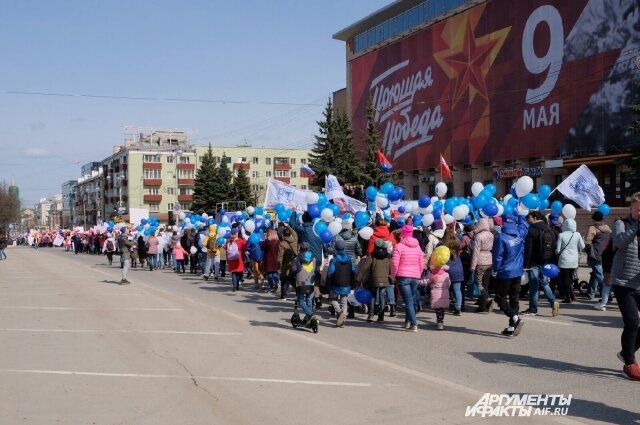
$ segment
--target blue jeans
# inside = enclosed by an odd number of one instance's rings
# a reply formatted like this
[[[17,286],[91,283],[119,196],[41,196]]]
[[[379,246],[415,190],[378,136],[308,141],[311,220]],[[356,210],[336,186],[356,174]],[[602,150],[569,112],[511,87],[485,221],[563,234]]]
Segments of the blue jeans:
[[[313,315],[314,301],[314,297],[313,286],[309,287],[297,287],[296,290],[297,302],[298,306],[302,309],[305,314],[305,320],[309,320]]]
[[[157,268],[156,259],[156,254],[149,254],[147,258],[147,262],[149,267],[149,270],[154,270],[152,269]]]
[[[535,266],[528,271],[529,283],[529,310],[535,313],[538,313],[538,299],[540,286],[544,291],[545,295],[552,306],[557,301],[549,285],[549,278],[543,275],[539,266]]]
[[[0,257],[2,257],[2,259],[6,259],[7,257],[5,251],[5,249],[4,248],[0,248]]]
[[[268,272],[266,276],[269,286],[269,290],[274,290],[277,286],[280,281],[280,277],[278,272]]]
[[[232,284],[234,289],[238,289],[240,288],[240,284],[242,280],[243,276],[243,273],[241,272],[232,272],[231,275]]]
[[[414,295],[417,290],[419,283],[418,279],[406,277],[397,277],[396,281],[405,306],[406,317],[406,321],[412,326],[417,324],[416,314],[415,307],[415,300]]]
[[[587,295],[591,298],[595,295],[596,291],[600,286],[604,292],[604,276],[602,264],[594,259],[588,257],[587,264],[592,268]]]
[[[453,290],[455,298],[455,307],[456,311],[460,311],[463,305],[464,300],[462,292],[462,288],[463,282],[453,282],[452,285]]]
[[[373,292],[373,296],[369,306],[370,310],[369,314],[374,314],[376,304],[378,306],[380,311],[387,305],[395,305],[394,285],[387,285],[384,287],[376,288],[371,292]]]

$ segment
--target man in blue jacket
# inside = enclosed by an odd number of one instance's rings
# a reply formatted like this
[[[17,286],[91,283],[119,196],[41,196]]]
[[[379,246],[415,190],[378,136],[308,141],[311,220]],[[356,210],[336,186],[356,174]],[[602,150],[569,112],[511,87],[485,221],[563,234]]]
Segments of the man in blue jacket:
[[[506,336],[517,336],[521,331],[524,324],[523,320],[518,317],[519,309],[519,297],[521,280],[523,272],[525,241],[529,226],[525,218],[520,215],[514,216],[506,214],[503,218],[503,226],[499,237],[495,240],[492,251],[493,261],[493,274],[496,278],[496,301],[500,308],[509,318],[509,325],[501,333]],[[510,300],[507,301],[507,294]]]

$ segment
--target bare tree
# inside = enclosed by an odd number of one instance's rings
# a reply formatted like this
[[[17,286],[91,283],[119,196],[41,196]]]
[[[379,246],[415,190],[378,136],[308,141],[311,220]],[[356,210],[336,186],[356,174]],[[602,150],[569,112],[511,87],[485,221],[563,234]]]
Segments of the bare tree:
[[[0,185],[0,234],[5,234],[8,229],[8,224],[19,222],[20,204],[19,199],[17,199],[9,193],[8,186],[4,181]]]

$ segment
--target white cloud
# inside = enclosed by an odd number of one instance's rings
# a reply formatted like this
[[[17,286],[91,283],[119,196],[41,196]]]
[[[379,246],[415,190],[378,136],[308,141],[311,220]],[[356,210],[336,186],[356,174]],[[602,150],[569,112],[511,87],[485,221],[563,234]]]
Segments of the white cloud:
[[[51,156],[47,150],[42,148],[29,148],[24,151],[24,155],[28,157],[39,158],[47,158]]]

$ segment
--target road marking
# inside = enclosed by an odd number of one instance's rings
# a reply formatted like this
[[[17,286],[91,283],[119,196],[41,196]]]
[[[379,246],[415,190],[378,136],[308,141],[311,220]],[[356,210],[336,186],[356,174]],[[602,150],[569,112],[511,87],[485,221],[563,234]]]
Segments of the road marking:
[[[121,373],[111,373],[89,372],[52,370],[28,370],[6,369],[0,369],[0,372],[7,373],[41,374],[58,375],[85,376],[115,377],[132,378],[172,379],[190,379],[220,381],[245,382],[275,383],[284,384],[300,384],[305,385],[328,386],[365,387],[372,387],[371,383],[346,382],[330,381],[314,381],[264,378],[228,377],[204,376],[180,375],[141,374]]]
[[[183,311],[183,309],[175,308],[97,308],[75,307],[43,307],[21,306],[17,307],[9,306],[0,306],[0,309],[13,309],[36,310],[111,310],[134,311]]]
[[[518,316],[523,318],[523,320],[527,321],[532,320],[530,321],[540,322],[557,325],[566,326],[572,326],[572,324],[570,323],[564,323],[564,322],[548,320],[536,318],[535,316]]]
[[[47,283],[35,283],[30,282],[26,283],[5,283],[2,285],[10,285],[13,287],[17,286],[32,285],[50,285]],[[10,286],[4,286],[1,288],[6,289],[10,288],[8,287]]]
[[[79,329],[29,329],[7,328],[5,329],[0,329],[0,332],[58,332],[81,333],[139,333],[162,334],[177,334],[200,335],[212,335],[221,336],[242,335],[242,333],[234,332],[218,332],[196,331],[175,331],[153,330],[93,330],[89,329],[85,330]]]

